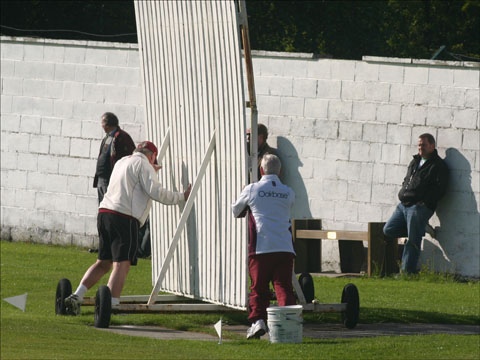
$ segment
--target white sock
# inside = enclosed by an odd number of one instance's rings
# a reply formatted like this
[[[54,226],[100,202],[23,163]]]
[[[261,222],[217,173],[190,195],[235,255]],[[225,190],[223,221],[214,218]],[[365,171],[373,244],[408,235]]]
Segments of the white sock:
[[[112,306],[119,305],[120,303],[120,298],[113,298],[112,296]]]
[[[87,287],[82,284],[80,284],[76,290],[74,294],[78,296],[80,300],[83,300],[83,298],[88,289]]]

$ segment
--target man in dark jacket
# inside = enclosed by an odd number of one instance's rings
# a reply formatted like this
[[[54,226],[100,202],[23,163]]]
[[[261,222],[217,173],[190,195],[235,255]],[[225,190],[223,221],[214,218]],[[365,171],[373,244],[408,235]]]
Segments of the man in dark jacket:
[[[268,131],[267,127],[263,124],[259,123],[257,126],[258,138],[258,166],[257,175],[259,179],[261,177],[260,172],[261,162],[264,155],[270,154],[279,157],[278,151],[267,143]],[[250,141],[251,129],[247,129],[247,134],[246,132],[247,140],[247,151],[250,155]]]
[[[435,138],[430,134],[426,133],[419,136],[418,143],[418,154],[414,156],[408,167],[407,173],[398,196],[400,201],[392,216],[385,225],[383,230],[385,235],[392,238],[409,237],[404,247],[401,270],[405,273],[417,273],[417,263],[419,258],[422,238],[429,220],[433,214],[440,199],[446,192],[448,177],[448,169],[445,163],[439,156],[435,147]]]
[[[97,189],[99,205],[103,198],[105,193],[106,193],[110,178],[113,168],[116,162],[123,157],[132,154],[135,148],[135,144],[129,134],[121,129],[120,129],[118,119],[114,113],[107,112],[101,116],[101,124],[106,134],[101,143],[94,180],[93,187]]]

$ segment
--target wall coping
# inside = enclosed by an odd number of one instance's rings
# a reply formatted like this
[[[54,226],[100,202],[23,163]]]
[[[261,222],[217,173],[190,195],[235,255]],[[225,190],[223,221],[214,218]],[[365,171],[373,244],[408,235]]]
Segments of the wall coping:
[[[46,44],[76,46],[99,48],[114,48],[138,50],[138,44],[132,43],[108,42],[102,41],[80,40],[70,40],[26,37],[0,36],[0,42],[21,42],[35,44]],[[447,67],[459,67],[480,68],[480,62],[466,61],[450,61],[406,58],[367,56],[363,56],[361,61],[373,63],[394,64],[404,64]],[[312,53],[288,52],[282,52],[259,50],[252,50],[251,52],[253,57],[281,58],[296,59],[317,59],[321,58],[335,60],[341,60],[343,59],[335,59],[325,56],[325,57]],[[356,60],[343,60],[345,61],[358,61]]]
[[[404,64],[423,65],[432,66],[455,67],[465,67],[480,68],[480,62],[466,61],[449,61],[437,60],[421,59],[403,58],[387,57],[367,56],[363,56],[361,61],[376,63]]]
[[[66,45],[74,47],[84,47],[86,46],[94,48],[109,48],[132,49],[138,50],[138,44],[132,43],[108,42],[103,41],[81,40],[50,39],[46,38],[24,37],[4,36],[0,36],[0,42],[20,42],[34,44]]]

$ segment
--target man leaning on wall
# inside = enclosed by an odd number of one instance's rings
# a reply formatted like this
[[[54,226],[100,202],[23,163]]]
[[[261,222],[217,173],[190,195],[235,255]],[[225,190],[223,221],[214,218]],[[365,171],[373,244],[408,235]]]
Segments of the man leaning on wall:
[[[278,151],[267,143],[268,135],[268,128],[263,124],[259,123],[257,126],[258,142],[257,141],[258,149],[258,168],[257,173],[260,178],[260,169],[262,160],[265,155],[270,154],[274,155],[279,157]],[[246,133],[247,146],[247,150],[250,155],[250,143],[251,129],[249,128]]]
[[[383,231],[386,236],[393,238],[407,237],[403,252],[402,259],[401,272],[409,274],[417,273],[417,265],[420,254],[421,242],[425,232],[429,220],[434,213],[438,202],[444,195],[446,191],[448,178],[448,169],[445,163],[438,155],[434,137],[430,134],[426,133],[419,136],[418,143],[418,154],[414,155],[408,167],[407,173],[398,196],[400,201],[391,217],[385,225]]]

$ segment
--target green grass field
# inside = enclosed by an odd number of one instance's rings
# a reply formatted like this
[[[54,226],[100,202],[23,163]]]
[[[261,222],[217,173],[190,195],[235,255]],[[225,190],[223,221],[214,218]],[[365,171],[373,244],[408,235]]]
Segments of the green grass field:
[[[84,307],[81,316],[75,317],[56,316],[54,310],[55,291],[58,280],[64,277],[69,278],[75,288],[87,267],[96,260],[96,255],[77,248],[6,242],[1,241],[1,298],[9,297],[28,293],[26,312],[22,312],[1,300],[1,359],[295,359],[480,359],[480,335],[442,335],[400,336],[347,339],[313,339],[305,338],[302,344],[271,344],[266,341],[247,341],[235,334],[226,334],[232,341],[219,345],[215,342],[178,340],[166,341],[145,338],[124,336],[98,330],[93,327],[93,307]],[[356,283],[360,294],[360,323],[401,322],[468,324],[480,324],[480,284],[476,282],[456,282],[449,278],[426,274],[408,279],[376,278],[335,279],[315,278],[316,299],[324,303],[339,303],[343,286],[348,282]],[[176,329],[214,333],[213,324],[220,318],[220,314],[130,314],[112,316],[112,324],[154,324]],[[151,283],[150,260],[140,260],[137,267],[132,268],[123,294],[149,294],[152,287]],[[311,322],[340,323],[340,314],[305,314],[305,320]],[[224,321],[230,324],[246,324],[246,313],[222,314]],[[96,288],[90,290],[87,295],[94,296]]]

